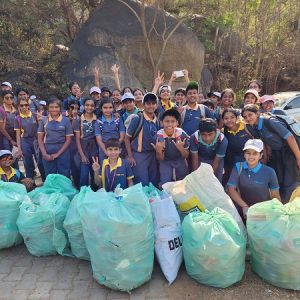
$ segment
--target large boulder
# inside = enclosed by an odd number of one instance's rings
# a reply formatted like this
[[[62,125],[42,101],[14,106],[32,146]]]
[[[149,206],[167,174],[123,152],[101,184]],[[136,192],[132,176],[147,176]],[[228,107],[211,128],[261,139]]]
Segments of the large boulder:
[[[128,0],[105,0],[97,8],[79,32],[70,48],[70,61],[65,67],[64,72],[68,80],[76,80],[87,90],[93,83],[93,68],[98,65],[100,69],[101,85],[114,86],[114,80],[110,67],[116,63],[120,66],[120,72],[121,86],[142,87],[151,89],[153,81],[153,70],[140,23],[136,16],[140,16],[141,7],[139,2]],[[204,57],[204,48],[195,35],[185,26],[181,24],[170,37],[158,68],[165,73],[165,79],[169,78],[173,70],[189,69],[190,77],[196,80],[200,80]],[[150,6],[146,6],[145,11],[146,29],[148,34],[153,23],[154,27],[149,36],[150,45],[154,61],[158,61],[163,44],[162,36],[165,29],[167,34],[176,26],[178,20],[162,11]]]

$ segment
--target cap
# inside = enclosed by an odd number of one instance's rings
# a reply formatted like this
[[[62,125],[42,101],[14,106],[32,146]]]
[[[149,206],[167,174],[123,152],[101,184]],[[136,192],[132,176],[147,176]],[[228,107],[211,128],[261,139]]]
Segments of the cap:
[[[276,102],[274,96],[272,95],[265,95],[260,98],[260,103],[264,103],[268,101],[272,101],[274,103]]]
[[[260,98],[258,92],[254,89],[250,89],[248,90],[244,93],[244,97],[248,94],[250,93],[254,95],[257,99],[258,100]]]
[[[40,102],[39,100],[39,105],[41,105],[46,106],[47,104],[47,102],[43,100],[41,100]]]
[[[12,152],[8,150],[0,150],[0,158],[6,155],[11,155],[12,157]]]
[[[7,86],[11,88],[12,90],[12,86],[10,82],[3,82],[2,81],[1,86]]]
[[[101,89],[99,87],[95,86],[93,86],[90,90],[90,95],[95,92],[101,94]]]
[[[251,139],[247,141],[244,146],[243,151],[247,150],[248,149],[252,149],[258,152],[262,152],[264,147],[262,140],[258,139]]]
[[[157,104],[158,102],[158,100],[157,95],[151,92],[147,93],[146,93],[143,98],[142,100],[142,104],[143,104],[147,101],[152,100],[156,101]]]
[[[209,92],[207,95],[207,97],[210,97],[215,96],[219,98],[221,98],[221,93],[216,91],[214,92]]]
[[[30,100],[34,100],[37,99],[36,95],[31,95],[30,98]]]
[[[171,87],[168,85],[165,84],[163,85],[159,88],[159,95],[163,89],[166,89],[171,92]]]
[[[124,101],[128,99],[134,100],[134,97],[132,93],[128,92],[129,93],[124,93],[121,99],[121,101]]]

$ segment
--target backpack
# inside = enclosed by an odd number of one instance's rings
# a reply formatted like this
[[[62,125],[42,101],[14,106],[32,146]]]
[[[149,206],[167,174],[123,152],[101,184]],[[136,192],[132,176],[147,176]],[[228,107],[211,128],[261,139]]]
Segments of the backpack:
[[[206,116],[205,109],[205,105],[201,104],[197,104],[197,110],[200,111],[201,115],[201,118],[205,118]],[[186,112],[186,105],[185,107],[184,105],[183,110],[181,114],[181,124],[183,124],[185,118]]]

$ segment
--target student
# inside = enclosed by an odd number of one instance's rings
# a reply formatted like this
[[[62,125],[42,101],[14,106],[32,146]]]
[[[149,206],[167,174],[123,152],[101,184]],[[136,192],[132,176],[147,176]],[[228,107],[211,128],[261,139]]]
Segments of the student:
[[[236,163],[233,169],[229,180],[227,184],[228,194],[237,206],[239,212],[244,219],[246,219],[248,208],[254,204],[276,198],[280,201],[279,187],[277,177],[275,171],[270,167],[263,165],[260,161],[262,157],[262,153],[264,146],[262,141],[258,139],[251,139],[246,142],[243,149],[244,151],[245,162]]]
[[[159,89],[159,99],[160,99],[156,113],[156,117],[157,115],[158,119],[161,119],[162,114],[167,110],[175,108],[177,108],[177,107],[171,100],[171,87],[168,85],[162,85]]]
[[[236,99],[236,96],[233,90],[228,88],[224,90],[223,90],[221,94],[220,102],[220,106],[219,110],[215,112],[216,119],[220,128],[224,127],[223,126],[223,121],[221,117],[224,110],[228,108],[234,108],[234,104]]]
[[[268,165],[274,168],[278,178],[282,198],[286,201],[288,200],[292,192],[296,186],[298,173],[298,168],[300,168],[300,151],[295,138],[291,132],[287,129],[286,125],[279,121],[277,118],[264,115],[261,115],[256,105],[246,105],[242,111],[242,115],[246,122],[254,128],[256,132],[268,148],[270,153],[268,157]]]
[[[119,89],[114,89],[112,92],[112,97],[114,104],[114,111],[120,115],[123,109],[122,103],[121,100],[122,99],[121,92]]]
[[[42,153],[43,159],[43,163],[46,177],[49,174],[55,174],[57,173],[65,176],[69,178],[70,176],[70,152],[69,148],[73,134],[73,130],[69,119],[62,115],[61,110],[61,100],[54,98],[49,101],[49,114],[47,117],[43,117],[39,122],[38,129],[38,141],[39,147]]]
[[[214,118],[214,115],[207,107],[202,104],[197,104],[198,94],[198,85],[196,81],[191,81],[186,88],[187,104],[183,109],[181,115],[182,129],[189,135],[191,135],[198,130],[199,125],[201,118]]]
[[[78,83],[76,82],[71,82],[69,85],[70,94],[67,98],[63,100],[63,108],[62,106],[63,112],[68,111],[70,104],[76,102],[74,103],[79,103],[79,105],[80,109],[83,104],[83,99],[82,97],[83,93],[80,88]]]
[[[29,107],[32,112],[36,113],[38,109],[38,104],[36,100],[36,96],[34,95],[33,95],[29,97],[29,91],[25,88],[19,88],[15,93],[17,97],[17,102],[14,104],[17,106],[19,100],[23,100],[28,101],[29,105],[30,105]]]
[[[226,108],[222,114],[223,128],[222,130],[224,134],[228,141],[228,145],[226,153],[224,160],[224,164],[223,185],[225,186],[228,180],[235,163],[244,161],[244,153],[243,149],[245,144],[248,140],[253,138],[253,134],[251,133],[251,129],[249,125],[245,124],[244,120],[240,116],[240,112],[236,109],[230,108]]]
[[[135,115],[132,119],[126,133],[125,140],[125,144],[128,155],[128,159],[133,167],[134,178],[134,182],[137,183],[141,182],[143,185],[147,185],[151,182],[153,185],[158,186],[158,173],[156,155],[152,143],[155,143],[157,136],[157,132],[160,127],[159,121],[155,115],[158,103],[158,97],[153,93],[146,93],[143,98],[143,102],[144,110],[142,115]],[[141,125],[139,129],[139,124]]]
[[[260,98],[260,111],[263,113],[271,113],[277,115],[286,115],[285,111],[277,108],[274,108],[275,104],[275,100],[274,96],[270,95],[265,95]]]
[[[102,87],[101,90],[101,98],[111,97],[112,94],[109,88],[107,87]]]
[[[123,143],[125,135],[125,128],[123,123],[120,118],[114,116],[113,111],[114,111],[113,104],[113,99],[105,97],[101,101],[100,108],[103,115],[95,123],[95,133],[97,142],[99,149],[99,161],[101,165],[103,161],[107,156],[105,147],[105,143],[110,139],[118,139],[121,145]]]
[[[8,150],[0,150],[0,180],[4,181],[5,182],[12,182],[24,184],[28,192],[32,190],[34,186],[33,181],[29,178],[25,178],[25,176],[18,170],[12,167],[13,161],[13,159],[12,152]]]
[[[224,163],[224,158],[226,153],[228,142],[226,138],[222,132],[218,129],[216,121],[212,119],[207,118],[201,120],[199,124],[199,130],[194,133],[190,138],[190,147],[192,163],[192,167],[193,171],[197,169],[202,162],[210,164],[213,168],[215,176],[222,182],[223,171]]]
[[[125,126],[126,129],[130,123],[126,121],[130,115],[131,116],[136,115],[139,111],[139,110],[135,105],[134,97],[133,94],[129,93],[125,93],[122,97],[122,103],[125,110],[124,111],[121,115],[121,118]]]
[[[257,104],[258,106],[259,102],[259,96],[258,92],[254,89],[251,89],[247,90],[244,94],[243,103],[244,105],[253,104]]]
[[[2,139],[3,149],[12,151],[13,146],[17,146],[16,138],[16,134],[14,130],[14,122],[17,112],[13,104],[14,96],[13,92],[9,90],[5,90],[1,92],[1,103],[4,103],[0,107],[0,130],[2,137]]]
[[[205,101],[201,103],[206,106],[207,106],[212,113],[216,112],[215,111],[215,107],[214,103],[210,100],[205,100]]]
[[[133,180],[134,176],[129,162],[125,159],[120,158],[121,149],[119,140],[115,139],[110,139],[105,143],[105,147],[108,158],[103,161],[101,169],[101,173],[99,174],[100,170],[100,166],[98,161],[98,157],[94,157],[93,160],[94,179],[96,184],[104,189],[108,192],[114,191],[117,186],[120,185],[120,188],[125,189],[133,185]]]
[[[257,81],[259,80],[254,79],[252,80],[248,83],[248,84],[247,88],[249,89],[253,89],[257,91],[258,93],[259,94],[260,94],[262,89],[262,85],[261,82]]]
[[[38,109],[37,113],[38,113],[37,115],[41,117],[42,116],[47,116],[48,114],[47,102],[43,100],[40,100],[39,103]]]
[[[186,103],[186,92],[185,88],[179,88],[175,90],[174,95],[174,99],[176,106],[181,107],[185,105]]]
[[[91,178],[92,186],[94,188],[94,174],[92,168],[92,157],[98,156],[98,148],[95,136],[95,123],[97,119],[96,115],[94,113],[95,107],[95,103],[91,97],[84,99],[84,109],[83,113],[75,122],[74,126],[74,130],[76,138],[76,143],[79,154],[81,159],[80,164],[80,176],[79,187],[88,186],[90,182],[89,178]]]
[[[142,100],[143,100],[144,93],[141,89],[137,88],[133,90],[134,99],[135,105],[140,111],[143,111],[144,107],[143,106]]]
[[[11,83],[6,81],[7,82],[2,82],[0,86],[0,91],[12,91],[12,85]]]
[[[45,179],[44,168],[41,160],[37,156],[36,150],[37,138],[37,130],[38,124],[37,115],[29,109],[29,99],[23,99],[18,98],[18,106],[19,114],[15,118],[14,125],[14,129],[16,132],[16,137],[18,148],[18,156],[23,158],[24,165],[26,176],[27,178],[31,178],[34,182],[35,171],[35,167],[33,158],[35,158],[38,164],[38,166],[43,182]]]
[[[98,119],[100,117],[101,113],[100,107],[101,99],[101,91],[99,87],[97,86],[93,86],[90,90],[90,97],[94,100],[95,106],[95,113]]]
[[[173,109],[169,109],[164,112],[161,117],[162,124],[163,128],[157,132],[157,141],[153,146],[156,152],[156,156],[159,162],[160,184],[162,185],[167,182],[179,180],[183,179],[188,173],[188,168],[186,159],[189,155],[189,137],[181,128],[177,127],[180,118],[180,114],[177,110]]]

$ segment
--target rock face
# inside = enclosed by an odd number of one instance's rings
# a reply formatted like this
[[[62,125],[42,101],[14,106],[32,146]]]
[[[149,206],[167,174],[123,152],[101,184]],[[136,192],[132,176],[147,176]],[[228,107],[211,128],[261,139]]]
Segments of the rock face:
[[[149,90],[152,86],[153,80],[153,70],[143,34],[141,25],[133,11],[139,16],[141,9],[139,2],[128,0],[105,0],[94,12],[78,34],[70,49],[70,60],[64,69],[64,73],[68,80],[77,80],[86,91],[93,83],[93,68],[98,65],[100,69],[100,86],[108,86],[112,88],[114,84],[113,75],[110,68],[115,63],[120,66],[120,74],[121,86],[144,87]],[[200,80],[204,57],[204,48],[195,35],[185,26],[181,24],[171,36],[168,41],[158,69],[165,73],[166,81],[173,70],[189,69],[191,79]],[[163,44],[162,35],[167,26],[167,35],[179,21],[161,10],[157,10],[153,7],[147,6],[145,10],[146,29],[149,34],[152,23],[154,23],[154,27],[149,36],[151,50],[155,64],[158,61]]]

